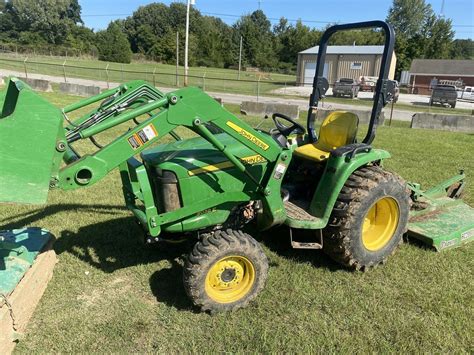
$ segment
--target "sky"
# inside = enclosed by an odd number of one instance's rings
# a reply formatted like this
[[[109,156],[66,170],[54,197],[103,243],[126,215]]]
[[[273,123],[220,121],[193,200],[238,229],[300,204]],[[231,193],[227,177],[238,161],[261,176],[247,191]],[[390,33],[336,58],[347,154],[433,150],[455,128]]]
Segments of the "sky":
[[[329,23],[335,23],[356,22],[366,20],[385,19],[393,0],[260,0],[200,0],[195,0],[195,6],[202,14],[219,17],[228,24],[232,24],[241,16],[252,12],[260,7],[274,24],[282,16],[292,20],[301,19],[307,26],[320,28]],[[82,10],[82,18],[87,26],[97,30],[106,28],[110,21],[131,15],[140,6],[155,2],[162,2],[168,4],[175,1],[164,0],[160,1],[142,0],[79,0]],[[444,16],[452,19],[453,28],[456,32],[455,38],[469,38],[474,39],[474,0],[444,0]],[[432,6],[436,13],[440,14],[443,0],[427,0]],[[187,0],[179,0],[180,3]]]

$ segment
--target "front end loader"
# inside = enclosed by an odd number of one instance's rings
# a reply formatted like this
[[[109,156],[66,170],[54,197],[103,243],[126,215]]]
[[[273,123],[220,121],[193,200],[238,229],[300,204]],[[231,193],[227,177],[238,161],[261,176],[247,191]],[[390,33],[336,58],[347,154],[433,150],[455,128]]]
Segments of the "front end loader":
[[[286,225],[293,248],[322,249],[338,262],[351,269],[365,270],[385,262],[397,247],[407,229],[416,231],[416,236],[433,241],[435,247],[460,245],[473,239],[474,221],[472,208],[455,199],[463,185],[464,174],[437,188],[423,192],[418,185],[405,183],[399,176],[383,169],[383,161],[391,156],[388,152],[372,147],[381,110],[395,92],[388,77],[394,43],[394,34],[391,26],[381,20],[329,27],[322,37],[306,127],[284,115],[276,113],[272,117],[276,127],[268,132],[253,128],[224,109],[212,98],[197,88],[185,88],[165,94],[144,81],[133,81],[60,109],[48,103],[19,80],[11,78],[0,100],[2,107],[0,122],[0,201],[10,203],[46,203],[49,189],[71,190],[87,187],[100,181],[115,168],[120,171],[125,203],[143,229],[146,243],[171,242],[184,237],[197,239],[184,265],[184,288],[195,305],[206,311],[227,311],[245,306],[263,289],[269,265],[261,247],[250,234],[251,230],[264,231],[279,225]],[[358,116],[349,112],[333,112],[323,121],[317,135],[315,129],[315,112],[329,85],[322,73],[327,43],[336,31],[380,27],[385,35],[385,45],[368,132],[362,142],[357,142]],[[428,223],[440,223],[436,216],[443,215],[446,210],[454,227],[434,238]],[[125,127],[112,142],[103,145],[97,137],[101,132]],[[96,152],[82,155],[76,143],[88,139]],[[72,113],[95,104],[94,109],[75,120],[71,119]],[[176,128],[187,128],[195,137],[183,139]],[[172,143],[158,144],[162,138],[169,135],[175,139]],[[462,222],[455,217],[460,210],[464,215]],[[418,208],[410,212],[411,204]]]

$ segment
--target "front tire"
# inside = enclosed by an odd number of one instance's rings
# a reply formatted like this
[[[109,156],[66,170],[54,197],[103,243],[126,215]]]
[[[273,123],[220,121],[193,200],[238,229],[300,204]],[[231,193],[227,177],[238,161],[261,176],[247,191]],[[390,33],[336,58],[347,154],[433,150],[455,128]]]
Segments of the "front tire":
[[[394,253],[397,247],[402,241],[402,236],[407,230],[409,207],[409,195],[407,191],[405,182],[399,177],[376,166],[368,166],[355,171],[347,180],[338,197],[328,225],[324,231],[324,251],[337,262],[349,268],[357,270],[366,270],[381,263],[385,263],[388,257]]]
[[[195,246],[189,255],[184,268],[184,284],[186,292],[194,304],[204,311],[214,312],[231,311],[244,307],[255,298],[264,287],[268,273],[268,261],[259,243],[249,235],[241,231],[229,230],[223,231],[218,231],[213,234],[205,235]]]

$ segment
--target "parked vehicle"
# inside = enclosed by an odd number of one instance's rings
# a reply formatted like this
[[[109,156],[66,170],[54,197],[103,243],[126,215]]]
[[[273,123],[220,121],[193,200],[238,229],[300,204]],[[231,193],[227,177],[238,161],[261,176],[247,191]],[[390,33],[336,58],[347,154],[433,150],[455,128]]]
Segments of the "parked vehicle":
[[[450,104],[451,108],[455,108],[457,99],[457,94],[456,87],[452,85],[438,85],[433,89],[429,104],[431,106],[436,103],[442,104]]]
[[[398,81],[394,80],[389,80],[389,81],[394,83],[395,89],[393,95],[394,96],[387,101],[395,103],[397,102],[399,98],[400,90]],[[373,98],[375,98],[375,94],[374,94]]]
[[[468,86],[467,86],[463,88],[465,89],[459,89],[457,92],[457,98],[460,99],[474,101],[474,87]]]
[[[375,90],[376,85],[377,77],[363,76],[361,76],[359,82],[359,87],[361,91],[369,91],[374,92]]]
[[[349,97],[353,98],[358,96],[359,88],[359,84],[354,79],[348,78],[341,78],[335,82],[333,89],[333,96],[336,97],[351,96]]]

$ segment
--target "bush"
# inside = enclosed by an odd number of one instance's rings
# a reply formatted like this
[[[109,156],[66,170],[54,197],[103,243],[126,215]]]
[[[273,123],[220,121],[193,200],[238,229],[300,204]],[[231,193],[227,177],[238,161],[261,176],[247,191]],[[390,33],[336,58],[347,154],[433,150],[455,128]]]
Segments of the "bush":
[[[99,60],[106,61],[121,63],[130,63],[132,54],[128,40],[125,34],[121,30],[120,26],[115,22],[111,22],[108,27],[105,31],[98,32],[97,36],[98,38],[98,42]]]

